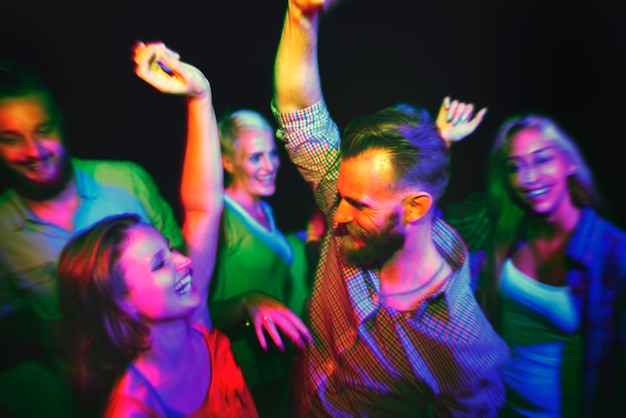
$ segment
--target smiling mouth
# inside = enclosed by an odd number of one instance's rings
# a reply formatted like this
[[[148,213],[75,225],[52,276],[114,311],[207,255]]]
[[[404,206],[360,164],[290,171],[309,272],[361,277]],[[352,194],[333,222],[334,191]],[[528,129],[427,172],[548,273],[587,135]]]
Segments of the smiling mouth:
[[[25,162],[19,163],[19,166],[23,167],[26,172],[31,173],[35,175],[40,175],[48,172],[49,171],[54,169],[55,163],[52,157],[47,157],[49,158],[44,158],[40,159],[27,161]]]
[[[186,275],[177,281],[175,285],[174,290],[180,295],[188,293],[191,289],[192,285],[192,278],[189,272]]]
[[[546,188],[537,189],[525,192],[525,196],[530,199],[536,199],[541,197],[545,195],[549,192],[550,188],[548,187],[544,187]]]

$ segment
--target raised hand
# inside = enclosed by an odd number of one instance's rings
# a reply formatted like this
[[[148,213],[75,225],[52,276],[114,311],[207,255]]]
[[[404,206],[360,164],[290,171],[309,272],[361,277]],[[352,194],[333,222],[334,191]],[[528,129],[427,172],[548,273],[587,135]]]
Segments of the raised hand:
[[[441,105],[436,121],[436,125],[439,130],[440,134],[449,148],[453,142],[458,142],[475,131],[475,130],[482,121],[487,111],[487,107],[483,108],[472,118],[474,110],[474,104],[461,102],[457,100],[451,100],[449,96],[446,96]]]
[[[165,93],[183,95],[190,97],[201,97],[210,95],[210,84],[203,74],[195,67],[180,60],[180,55],[161,42],[146,43],[138,42],[133,47],[133,60],[135,64],[135,74],[161,92]]]
[[[312,343],[312,338],[308,329],[298,316],[282,303],[268,295],[261,292],[251,292],[243,298],[242,304],[248,315],[254,327],[260,344],[264,350],[267,350],[268,345],[263,331],[266,330],[278,348],[284,351],[284,344],[278,331],[279,329],[293,341],[299,348],[304,349],[306,345]]]

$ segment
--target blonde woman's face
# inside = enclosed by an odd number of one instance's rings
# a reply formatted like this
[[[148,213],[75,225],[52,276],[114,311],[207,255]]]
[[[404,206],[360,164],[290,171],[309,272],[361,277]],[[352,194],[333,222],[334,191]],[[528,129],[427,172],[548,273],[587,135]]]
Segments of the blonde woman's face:
[[[272,132],[257,130],[248,130],[240,133],[232,154],[224,157],[224,168],[232,177],[231,188],[243,189],[248,194],[255,197],[267,197],[275,194],[275,184],[277,172],[280,165],[280,160],[278,155],[274,136]]]
[[[548,215],[555,214],[561,207],[573,205],[568,187],[567,179],[575,170],[575,166],[569,163],[565,155],[559,147],[539,130],[532,128],[527,128],[513,135],[509,141],[509,149],[506,163],[507,167],[509,182],[514,194],[526,205],[528,209],[537,214]]]

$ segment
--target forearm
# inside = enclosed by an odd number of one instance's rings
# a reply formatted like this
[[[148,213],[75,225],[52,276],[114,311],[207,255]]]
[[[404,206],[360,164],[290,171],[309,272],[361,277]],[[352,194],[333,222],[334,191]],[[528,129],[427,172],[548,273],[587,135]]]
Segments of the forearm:
[[[274,66],[274,100],[277,107],[283,113],[291,112],[305,108],[321,100],[322,96],[321,85],[319,75],[317,51],[319,14],[322,10],[310,11],[305,14],[290,1],[285,17]]]
[[[200,293],[206,298],[209,283],[215,261],[219,221],[223,204],[223,188],[221,154],[215,113],[209,95],[200,97],[187,98],[188,115],[187,126],[187,144],[185,149],[181,187],[181,196],[185,219],[183,229],[183,233],[191,260],[195,283]]]
[[[220,212],[223,204],[223,175],[218,132],[216,118],[210,95],[199,97],[187,98],[187,144],[185,149],[181,188],[181,196],[184,212],[199,211],[212,213]]]

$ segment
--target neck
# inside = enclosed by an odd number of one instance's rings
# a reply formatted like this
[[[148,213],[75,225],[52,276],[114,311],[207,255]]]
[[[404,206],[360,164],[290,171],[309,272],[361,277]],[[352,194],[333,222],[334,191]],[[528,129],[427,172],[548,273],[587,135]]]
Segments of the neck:
[[[261,196],[254,196],[240,189],[231,186],[224,191],[228,196],[234,200],[241,206],[248,211],[252,213],[260,208],[261,208]]]
[[[150,330],[151,340],[151,344],[150,349],[138,356],[142,361],[159,364],[163,367],[176,367],[180,365],[184,359],[188,358],[193,346],[193,333],[195,332],[186,320],[177,320],[152,325]]]
[[[573,205],[559,208],[552,216],[545,218],[534,218],[529,225],[529,230],[531,238],[553,239],[558,239],[564,237],[568,237],[575,228],[580,217],[581,209]]]
[[[66,186],[58,195],[51,199],[43,200],[36,200],[28,198],[24,196],[20,196],[25,205],[36,215],[44,221],[60,226],[71,231],[73,216],[79,204],[79,198],[78,191],[75,180],[71,179]]]
[[[271,230],[270,226],[270,222],[266,215],[262,205],[262,200],[260,196],[253,196],[246,192],[241,191],[241,189],[233,188],[226,189],[226,194],[235,201],[254,219],[267,230]]]
[[[381,292],[383,287],[390,287],[395,288],[399,287],[412,286],[414,287],[420,283],[428,280],[441,263],[443,259],[436,247],[432,238],[432,225],[429,223],[420,226],[416,226],[407,230],[406,242],[403,248],[396,252],[392,258],[385,263],[381,269]]]

